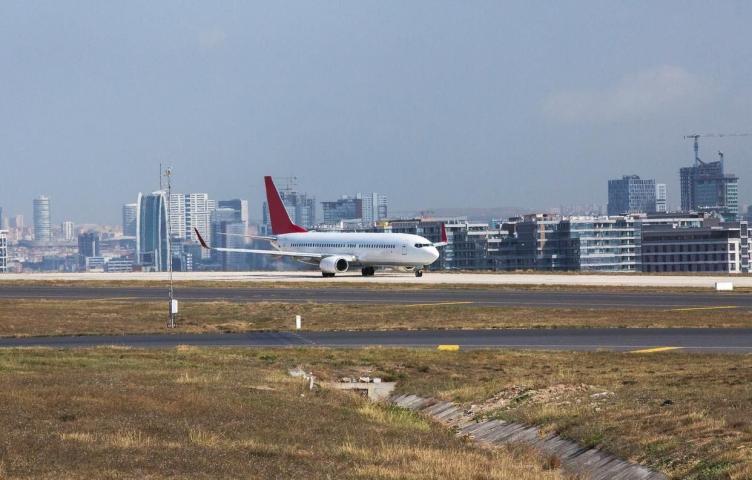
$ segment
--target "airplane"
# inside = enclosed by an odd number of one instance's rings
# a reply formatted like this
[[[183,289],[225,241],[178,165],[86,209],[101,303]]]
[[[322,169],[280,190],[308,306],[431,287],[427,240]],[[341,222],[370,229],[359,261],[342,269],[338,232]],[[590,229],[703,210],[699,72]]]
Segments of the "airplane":
[[[395,267],[414,272],[416,277],[422,277],[424,268],[437,260],[439,256],[438,248],[447,245],[446,229],[442,223],[440,242],[432,242],[421,236],[411,234],[395,233],[317,232],[308,230],[292,222],[271,177],[265,175],[264,180],[273,236],[249,236],[253,238],[269,241],[274,250],[210,247],[205,241],[198,230],[194,229],[202,248],[223,252],[262,254],[291,258],[304,263],[318,265],[324,277],[333,277],[338,273],[346,273],[352,266],[360,267],[362,276],[373,276],[377,267]]]

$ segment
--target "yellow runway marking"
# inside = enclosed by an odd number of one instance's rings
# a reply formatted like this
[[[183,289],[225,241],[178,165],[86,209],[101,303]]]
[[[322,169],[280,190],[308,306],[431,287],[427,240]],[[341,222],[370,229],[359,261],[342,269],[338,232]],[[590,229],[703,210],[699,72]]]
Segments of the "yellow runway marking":
[[[412,304],[402,305],[405,307],[409,307],[430,306],[450,305],[471,304],[475,302],[470,301],[458,301],[456,302],[444,302],[430,303]]]
[[[676,350],[683,348],[681,347],[677,347],[665,346],[663,347],[657,347],[645,349],[637,350],[630,351],[630,353],[653,353]]]
[[[686,311],[703,310],[726,309],[735,309],[740,308],[737,306],[714,306],[710,307],[699,307],[683,308],[679,308],[668,310],[671,311]]]
[[[460,347],[459,345],[439,345],[436,350],[443,351],[459,351]]]

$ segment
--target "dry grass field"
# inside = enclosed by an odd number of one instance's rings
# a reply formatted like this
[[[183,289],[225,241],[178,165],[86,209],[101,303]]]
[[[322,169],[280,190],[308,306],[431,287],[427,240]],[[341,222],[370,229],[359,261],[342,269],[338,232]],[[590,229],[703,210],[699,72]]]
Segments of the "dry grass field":
[[[673,353],[652,353],[480,351],[440,352],[435,351],[367,349],[359,352],[300,350],[297,357],[315,372],[328,372],[332,376],[352,374],[352,370],[368,366],[368,373],[399,381],[400,392],[415,393],[460,402],[476,413],[479,418],[499,418],[542,426],[545,431],[557,432],[588,446],[598,447],[662,471],[677,479],[703,480],[752,479],[752,356]]]
[[[449,431],[403,410],[370,404],[360,397],[327,390],[308,391],[301,380],[288,377],[284,367],[297,364],[299,352],[178,348],[164,351],[143,351],[110,348],[89,350],[0,350],[0,479],[153,478],[301,478],[426,479],[449,478],[551,480],[564,478],[558,470],[546,468],[531,451],[520,448],[491,450],[478,448],[456,438]],[[316,358],[322,351],[299,354]]]
[[[202,349],[186,347],[166,350],[139,350],[108,348],[85,350],[7,349],[0,352],[0,478],[183,478],[499,478],[532,479],[561,478],[557,470],[546,470],[531,452],[517,449],[481,450],[453,437],[451,433],[407,412],[368,404],[356,397],[333,391],[307,391],[300,380],[287,377],[285,369],[299,365],[324,379],[367,374],[398,381],[398,390],[449,399],[465,404],[480,417],[497,417],[530,423],[651,466],[678,479],[711,480],[752,478],[752,357],[739,355],[641,354],[594,352],[438,351],[391,349]]]
[[[504,308],[467,305],[419,305],[413,306],[320,304],[316,303],[294,304],[278,303],[182,302],[177,328],[171,332],[238,332],[260,330],[289,330],[293,328],[295,315],[302,314],[304,328],[308,330],[422,329],[431,328],[447,329],[591,327],[752,327],[752,312],[744,309],[673,311],[669,310],[558,308],[551,307],[529,308],[522,307]],[[166,310],[164,302],[120,300],[20,300],[0,300],[0,336],[26,336],[76,334],[111,334],[164,332]]]

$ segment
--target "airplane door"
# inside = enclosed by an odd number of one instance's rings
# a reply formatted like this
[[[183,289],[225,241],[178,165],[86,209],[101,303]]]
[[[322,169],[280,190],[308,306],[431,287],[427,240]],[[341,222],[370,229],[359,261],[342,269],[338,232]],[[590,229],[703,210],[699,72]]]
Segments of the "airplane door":
[[[402,255],[407,255],[407,247],[406,245],[402,245]]]

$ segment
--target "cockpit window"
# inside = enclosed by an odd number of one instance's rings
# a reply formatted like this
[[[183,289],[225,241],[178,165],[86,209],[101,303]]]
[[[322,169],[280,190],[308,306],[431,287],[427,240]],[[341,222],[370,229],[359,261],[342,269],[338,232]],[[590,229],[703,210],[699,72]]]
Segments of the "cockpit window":
[[[414,245],[416,248],[429,247],[432,245],[429,243],[424,244],[420,243],[417,243]]]

